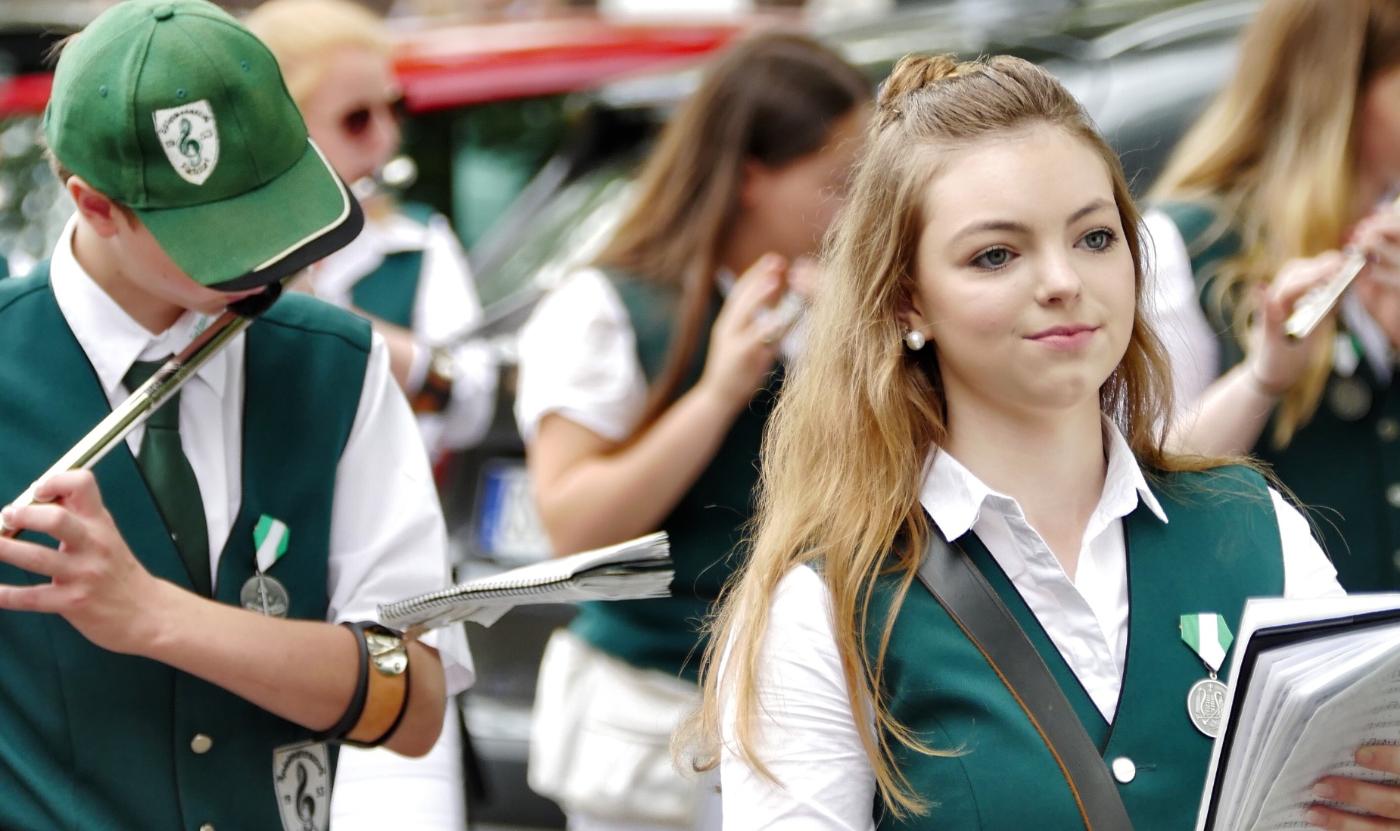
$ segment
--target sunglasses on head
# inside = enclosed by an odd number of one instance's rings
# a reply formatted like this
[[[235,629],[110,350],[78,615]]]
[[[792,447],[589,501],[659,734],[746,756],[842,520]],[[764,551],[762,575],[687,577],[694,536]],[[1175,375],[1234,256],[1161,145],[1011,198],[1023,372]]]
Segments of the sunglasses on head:
[[[376,109],[383,109],[394,121],[401,121],[407,112],[405,97],[401,95],[382,104],[372,106],[368,105],[355,108],[346,113],[341,120],[341,126],[346,135],[355,138],[363,136],[369,128]]]

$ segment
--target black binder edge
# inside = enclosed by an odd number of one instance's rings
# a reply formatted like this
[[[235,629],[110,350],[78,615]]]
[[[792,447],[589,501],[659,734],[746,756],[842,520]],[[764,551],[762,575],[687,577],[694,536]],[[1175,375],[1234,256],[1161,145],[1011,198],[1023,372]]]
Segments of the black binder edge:
[[[1400,609],[1389,609],[1291,624],[1285,624],[1261,628],[1253,633],[1245,653],[1241,658],[1238,677],[1231,679],[1232,695],[1248,686],[1258,658],[1264,651],[1339,634],[1400,623]],[[1204,827],[1205,831],[1214,831],[1219,806],[1220,790],[1227,769],[1234,739],[1238,729],[1239,711],[1232,706],[1230,716],[1221,738],[1221,753],[1216,769]]]

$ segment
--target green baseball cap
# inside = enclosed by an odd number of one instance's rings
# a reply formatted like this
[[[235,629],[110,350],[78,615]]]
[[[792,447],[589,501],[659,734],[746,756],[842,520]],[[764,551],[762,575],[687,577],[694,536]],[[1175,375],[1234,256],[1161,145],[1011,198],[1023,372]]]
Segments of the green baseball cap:
[[[205,0],[124,0],[101,14],[62,51],[44,121],[47,142],[59,162],[106,196],[132,209],[179,268],[200,284],[229,292],[281,280],[350,242],[364,226],[361,208],[315,145],[268,49],[229,15]]]

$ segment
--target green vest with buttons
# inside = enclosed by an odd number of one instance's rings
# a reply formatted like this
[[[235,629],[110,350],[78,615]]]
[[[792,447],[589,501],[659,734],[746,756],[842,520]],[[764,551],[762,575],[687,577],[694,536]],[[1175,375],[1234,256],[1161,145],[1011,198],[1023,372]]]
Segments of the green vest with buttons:
[[[273,780],[273,748],[312,738],[311,732],[204,681],[148,659],[111,653],[93,645],[58,616],[0,612],[0,772],[0,827],[7,829],[173,829],[269,829],[282,827]],[[241,508],[218,564],[214,600],[236,605],[242,584],[254,573],[253,529],[262,513],[281,519],[291,528],[290,547],[270,573],[288,587],[291,618],[326,620],[328,604],[328,559],[335,471],[357,411],[370,344],[369,328],[364,322],[302,295],[285,296],[246,332]],[[31,276],[0,281],[0,468],[0,500],[18,494],[111,410],[98,379],[62,315],[42,264]],[[153,575],[190,589],[191,580],[127,446],[123,442],[94,468],[105,502],[130,548]],[[0,584],[36,584],[42,578],[0,564]]]
[[[752,494],[757,481],[760,443],[763,427],[781,386],[783,370],[780,366],[737,418],[711,462],[660,526],[668,532],[675,568],[670,597],[661,599],[583,604],[570,628],[592,645],[639,668],[654,669],[695,682],[705,643],[699,629],[729,576],[733,573],[744,527],[753,513]],[[637,354],[646,377],[653,381],[664,367],[679,293],[678,288],[615,273],[607,275],[622,301],[636,335]],[[692,363],[679,389],[683,392],[698,382],[708,347],[710,329],[723,300],[715,292]]]
[[[380,319],[403,328],[411,329],[424,258],[423,250],[392,252],[371,272],[358,280],[351,289],[351,298],[354,306]],[[414,221],[426,226],[434,213],[430,207],[416,203],[407,203],[398,207],[401,213]]]
[[[1107,723],[1020,595],[979,540],[971,533],[958,541],[1018,620],[1112,770],[1132,822],[1138,831],[1185,831],[1194,827],[1212,743],[1190,723],[1186,707],[1188,689],[1208,674],[1202,660],[1180,639],[1180,615],[1219,612],[1236,632],[1246,597],[1283,594],[1283,564],[1276,517],[1262,476],[1240,467],[1198,474],[1167,474],[1156,479],[1154,489],[1170,521],[1164,524],[1142,504],[1124,521],[1130,605],[1125,673],[1114,721]],[[884,663],[884,698],[894,718],[935,749],[962,751],[944,757],[927,757],[891,740],[896,764],[915,792],[931,802],[929,813],[897,821],[877,804],[874,816],[880,829],[1082,829],[1082,820],[1056,761],[995,672],[923,585],[915,581],[899,609]],[[897,577],[880,577],[866,632],[871,661],[890,608]]]
[[[1400,590],[1400,391],[1394,391],[1389,379],[1379,379],[1362,356],[1349,376],[1334,369],[1313,419],[1297,431],[1286,448],[1273,447],[1271,423],[1250,453],[1268,464],[1307,509],[1342,584],[1349,592]],[[1209,301],[1216,264],[1238,251],[1238,238],[1230,231],[1219,232],[1216,212],[1198,203],[1170,203],[1158,207],[1173,220],[1187,243],[1203,309],[1220,342],[1220,374],[1243,360],[1243,353],[1217,304]],[[1344,348],[1360,350],[1345,330],[1341,332]]]

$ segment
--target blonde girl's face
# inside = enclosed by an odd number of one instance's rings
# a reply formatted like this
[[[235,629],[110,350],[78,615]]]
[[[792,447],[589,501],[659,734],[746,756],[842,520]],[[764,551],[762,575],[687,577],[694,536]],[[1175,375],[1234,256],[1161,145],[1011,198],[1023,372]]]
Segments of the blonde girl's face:
[[[1400,64],[1378,72],[1367,84],[1362,93],[1356,124],[1359,162],[1362,168],[1370,175],[1382,181],[1394,183],[1400,180]]]
[[[346,181],[352,183],[374,172],[397,153],[400,141],[399,109],[402,93],[387,57],[369,48],[346,45],[327,57],[322,80],[300,105],[309,133],[339,175]]]
[[[1125,355],[1135,316],[1135,270],[1122,228],[1109,172],[1100,156],[1085,141],[1046,124],[948,154],[926,197],[925,225],[917,248],[914,308],[905,312],[905,325],[921,327],[936,352],[950,410],[972,401],[1004,411],[1024,412],[1098,405],[1098,390]]]

